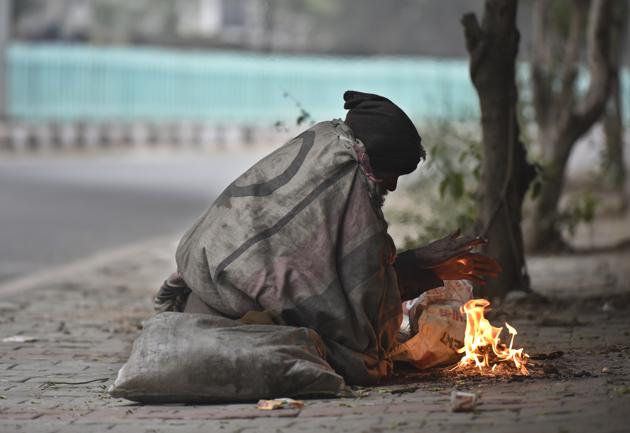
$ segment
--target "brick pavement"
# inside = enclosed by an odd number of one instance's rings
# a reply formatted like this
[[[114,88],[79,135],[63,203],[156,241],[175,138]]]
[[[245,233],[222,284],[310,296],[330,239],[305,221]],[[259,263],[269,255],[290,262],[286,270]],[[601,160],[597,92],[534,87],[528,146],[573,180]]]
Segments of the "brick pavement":
[[[107,396],[105,390],[126,358],[143,320],[152,315],[151,295],[172,267],[173,241],[157,240],[95,259],[86,260],[45,275],[0,287],[0,337],[29,334],[38,340],[28,343],[0,343],[0,432],[144,432],[199,431],[236,432],[257,431],[408,432],[427,431],[458,432],[482,431],[487,432],[628,432],[630,428],[626,415],[630,407],[630,322],[628,270],[629,253],[567,258],[537,258],[530,261],[534,285],[541,291],[561,298],[550,303],[515,298],[494,310],[496,319],[508,319],[520,331],[516,341],[531,354],[562,350],[565,354],[556,360],[544,361],[548,374],[542,377],[520,379],[472,378],[418,374],[394,384],[368,389],[361,398],[308,400],[303,410],[257,411],[254,404],[210,405],[140,405]],[[453,388],[479,391],[482,404],[472,413],[450,413],[449,396]]]

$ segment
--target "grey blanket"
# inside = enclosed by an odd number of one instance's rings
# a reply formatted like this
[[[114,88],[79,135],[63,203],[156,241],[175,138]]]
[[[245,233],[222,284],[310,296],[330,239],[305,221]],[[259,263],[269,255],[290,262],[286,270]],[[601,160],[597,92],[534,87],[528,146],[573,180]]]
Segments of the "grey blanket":
[[[313,329],[321,337],[326,347],[327,362],[351,384],[373,384],[392,372],[392,363],[389,357],[401,319],[401,299],[393,264],[395,250],[381,212],[370,197],[369,181],[358,162],[357,152],[363,148],[343,121],[320,122],[264,158],[232,183],[184,236],[179,245],[176,254],[178,269],[193,295],[201,299],[212,313],[230,319],[239,319],[252,311],[266,311],[277,323]]]

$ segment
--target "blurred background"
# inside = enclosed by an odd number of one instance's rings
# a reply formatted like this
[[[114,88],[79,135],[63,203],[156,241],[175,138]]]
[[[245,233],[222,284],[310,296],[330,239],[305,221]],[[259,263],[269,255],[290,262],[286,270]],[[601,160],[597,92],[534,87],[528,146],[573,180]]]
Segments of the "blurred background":
[[[344,117],[342,92],[351,89],[383,94],[401,106],[417,124],[429,154],[427,161],[388,200],[386,211],[398,246],[424,242],[456,226],[470,228],[475,218],[480,155],[479,101],[469,76],[461,16],[467,12],[483,13],[484,0],[133,0],[0,0],[0,283],[96,253],[154,237],[181,235],[222,189],[251,164],[314,122]],[[619,84],[616,112],[622,121],[613,144],[603,116],[574,147],[566,172],[567,183],[562,203],[562,230],[567,241],[584,248],[614,243],[630,235],[627,213],[627,125],[630,118],[630,88],[627,7],[616,11]],[[551,27],[553,47],[561,53],[569,32],[568,18],[576,2],[557,0],[544,23],[537,17],[537,0],[520,0],[517,23],[521,34],[518,75],[522,137],[534,162],[543,158],[531,82],[531,63],[541,48],[540,25]],[[612,215],[616,219],[609,233],[593,235],[592,225]],[[588,75],[581,72],[575,84],[578,94],[588,86]],[[546,61],[553,71],[555,57],[551,51]]]

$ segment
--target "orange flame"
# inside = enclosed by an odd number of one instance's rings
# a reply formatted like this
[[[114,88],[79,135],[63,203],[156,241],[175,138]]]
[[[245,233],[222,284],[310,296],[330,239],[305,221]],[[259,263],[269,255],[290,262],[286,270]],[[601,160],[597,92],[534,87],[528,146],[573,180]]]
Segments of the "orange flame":
[[[464,345],[458,352],[465,354],[455,368],[464,368],[470,366],[477,367],[483,374],[490,368],[493,373],[499,362],[512,362],[522,375],[530,374],[525,366],[529,357],[522,349],[513,349],[514,337],[518,332],[506,322],[506,327],[511,337],[509,346],[502,344],[499,336],[504,328],[492,326],[488,320],[484,317],[484,313],[490,302],[484,299],[474,299],[469,301],[460,309],[466,314],[467,322],[465,334]]]

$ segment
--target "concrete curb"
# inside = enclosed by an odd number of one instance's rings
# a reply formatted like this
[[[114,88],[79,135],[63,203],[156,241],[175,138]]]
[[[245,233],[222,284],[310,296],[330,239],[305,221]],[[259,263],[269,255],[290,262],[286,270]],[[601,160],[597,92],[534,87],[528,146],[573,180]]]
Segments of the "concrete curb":
[[[140,146],[184,148],[201,149],[207,151],[246,150],[271,142],[284,142],[293,131],[289,127],[260,124],[223,123],[204,121],[183,121],[145,121],[139,122],[123,121],[12,121],[0,124],[0,150],[19,153],[31,151],[53,151],[57,152],[114,148],[131,148]]]
[[[0,296],[4,297],[9,296],[39,287],[53,281],[57,282],[66,280],[78,274],[85,274],[89,273],[96,268],[102,267],[112,262],[123,260],[127,257],[134,259],[142,255],[148,250],[163,246],[165,244],[174,244],[173,237],[157,237],[98,253],[66,264],[45,269],[24,277],[20,277],[0,283]]]

